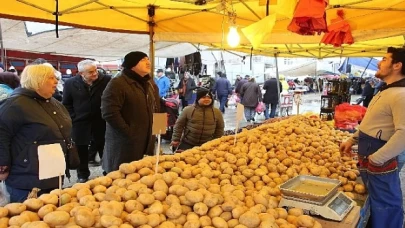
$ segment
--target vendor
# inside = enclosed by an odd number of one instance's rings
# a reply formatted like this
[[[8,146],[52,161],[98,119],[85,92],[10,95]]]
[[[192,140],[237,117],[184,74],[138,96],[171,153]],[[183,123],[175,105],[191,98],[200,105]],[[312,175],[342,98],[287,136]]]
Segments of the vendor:
[[[375,228],[387,227],[394,228],[402,228],[403,220],[403,210],[402,206],[403,202],[398,167],[397,157],[405,148],[403,141],[405,137],[405,118],[403,118],[403,110],[405,110],[405,49],[389,47],[387,53],[379,63],[376,77],[382,79],[387,85],[382,87],[380,92],[374,96],[369,105],[369,107],[359,127],[359,131],[354,134],[353,137],[342,143],[340,148],[342,152],[349,153],[353,144],[358,143],[358,150],[359,168],[361,175],[363,181],[367,187],[370,201],[371,218],[371,226]]]
[[[199,146],[213,139],[223,136],[224,132],[224,122],[222,114],[218,108],[213,107],[213,96],[211,92],[204,88],[197,89],[197,98],[194,105],[186,107],[181,114],[174,127],[174,133],[173,133],[171,145],[178,150],[186,150],[195,146]]]

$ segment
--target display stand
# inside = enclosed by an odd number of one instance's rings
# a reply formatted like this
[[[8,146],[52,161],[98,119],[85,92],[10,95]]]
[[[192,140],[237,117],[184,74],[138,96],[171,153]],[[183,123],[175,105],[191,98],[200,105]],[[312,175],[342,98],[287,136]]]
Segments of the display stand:
[[[299,110],[301,104],[302,106],[302,94],[306,91],[302,90],[294,90],[294,103],[296,104],[297,110],[297,115],[299,115]]]
[[[328,80],[324,89],[323,95],[321,97],[321,101],[320,116],[322,120],[328,121],[334,119],[334,115],[335,107],[340,104],[345,103],[350,103],[351,98],[350,91],[351,82],[345,79],[336,79],[334,80]]]

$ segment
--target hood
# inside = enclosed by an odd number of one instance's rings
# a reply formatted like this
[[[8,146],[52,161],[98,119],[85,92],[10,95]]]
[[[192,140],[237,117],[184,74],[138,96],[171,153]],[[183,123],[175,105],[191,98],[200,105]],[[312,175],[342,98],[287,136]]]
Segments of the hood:
[[[383,91],[390,88],[397,87],[405,87],[405,78],[403,79],[402,79],[388,85],[386,85],[382,86],[381,91]]]
[[[47,100],[41,96],[35,91],[29,89],[18,87],[20,88],[16,88],[11,95],[12,96],[17,95],[21,95],[26,96],[32,98],[40,99],[43,100]]]

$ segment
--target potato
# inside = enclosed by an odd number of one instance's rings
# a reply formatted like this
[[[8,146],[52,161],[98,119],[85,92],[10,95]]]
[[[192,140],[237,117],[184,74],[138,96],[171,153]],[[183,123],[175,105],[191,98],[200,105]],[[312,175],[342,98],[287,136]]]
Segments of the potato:
[[[21,214],[22,212],[26,210],[26,208],[27,208],[25,204],[19,203],[11,203],[4,206],[4,208],[8,210],[8,212],[9,216],[13,216]]]
[[[347,192],[352,192],[353,190],[353,185],[349,184],[347,184],[343,186],[344,191]]]
[[[48,204],[44,206],[39,209],[38,214],[41,219],[43,219],[45,215],[56,210],[58,208],[54,205],[52,204]]]
[[[7,208],[1,207],[0,208],[0,219],[7,216],[8,214],[9,213]]]
[[[363,194],[366,192],[365,186],[361,184],[355,184],[354,189],[356,193]]]
[[[15,226],[19,227],[26,223],[30,222],[29,218],[30,217],[21,215],[17,215],[15,216],[14,216],[10,218],[8,223],[10,227],[13,226]]]
[[[69,221],[70,217],[69,213],[68,213],[64,211],[54,211],[45,215],[43,219],[47,224],[53,227],[67,224]]]
[[[20,214],[23,216],[27,216],[31,222],[38,221],[40,221],[40,219],[37,213],[36,213],[29,211],[25,211]]]
[[[147,224],[148,222],[148,217],[146,217],[146,215],[139,213],[132,213],[127,216],[127,221],[133,225],[135,227],[141,226]]]
[[[169,221],[166,221],[162,223],[157,227],[160,228],[176,228],[176,226],[173,222]]]
[[[129,163],[124,163],[119,166],[119,171],[123,173],[124,174],[131,174],[135,172],[136,168],[135,166]]]
[[[212,219],[212,224],[217,228],[228,228],[228,224],[227,223],[223,218],[219,217],[216,217]]]
[[[297,217],[304,214],[302,209],[298,208],[292,208],[288,210],[288,215],[292,215]]]
[[[89,210],[83,209],[81,209],[77,211],[74,217],[74,219],[75,223],[81,227],[92,227],[95,222],[95,218],[91,211]]]
[[[183,227],[186,228],[199,228],[200,226],[201,225],[199,220],[197,219],[195,220],[190,220],[185,223]]]
[[[27,210],[34,211],[38,211],[44,204],[42,200],[38,199],[31,198],[33,199],[28,199],[24,201],[24,205],[28,206],[27,207]]]
[[[32,222],[26,223],[22,226],[20,227],[22,228],[50,228],[45,222],[41,221],[36,221]],[[1,224],[0,227],[2,227]]]
[[[167,209],[166,214],[166,216],[169,218],[174,219],[179,218],[182,213],[182,209],[180,204],[174,203]]]
[[[194,191],[189,191],[185,193],[185,196],[188,201],[194,204],[197,203],[202,202],[204,200],[204,196],[200,192]]]
[[[152,227],[156,227],[158,226],[160,222],[160,218],[159,214],[150,214],[146,216],[148,221],[148,223],[147,224]]]
[[[100,219],[100,223],[103,227],[120,226],[122,224],[122,220],[121,219],[111,215],[102,215]]]
[[[163,206],[161,202],[160,201],[156,201],[151,205],[150,205],[148,209],[147,208],[149,214],[162,214],[163,212]]]
[[[4,217],[2,218],[0,218],[0,227],[8,227],[9,219],[10,218]]]
[[[206,206],[205,204],[200,202],[201,203],[198,203],[194,204],[193,209],[195,213],[201,216],[203,216],[207,214],[208,210],[207,204]]]
[[[258,227],[261,221],[259,215],[250,211],[247,211],[239,217],[239,223],[244,225],[249,228],[254,228]]]
[[[304,227],[313,227],[315,222],[315,220],[311,217],[307,215],[301,215],[299,216],[298,217],[298,221],[297,221],[299,226]]]

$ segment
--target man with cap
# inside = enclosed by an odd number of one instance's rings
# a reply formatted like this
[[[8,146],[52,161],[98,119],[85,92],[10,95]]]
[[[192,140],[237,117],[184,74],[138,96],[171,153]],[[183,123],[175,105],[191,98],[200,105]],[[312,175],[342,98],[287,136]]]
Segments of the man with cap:
[[[224,132],[224,120],[221,111],[217,108],[213,107],[213,95],[208,89],[202,88],[197,89],[197,97],[194,106],[188,106],[184,109],[176,123],[174,129],[171,145],[179,151],[189,149],[195,146],[199,146],[206,142],[223,136]]]
[[[127,163],[141,159],[146,155],[150,155],[154,153],[155,138],[152,135],[152,131],[153,113],[159,112],[160,108],[159,90],[150,75],[151,69],[151,64],[147,55],[142,52],[135,51],[127,54],[122,65],[123,69],[119,75],[111,80],[102,95],[101,110],[102,116],[106,123],[105,148],[102,160],[102,167],[106,173],[117,170],[122,163]]]
[[[168,77],[164,75],[163,71],[162,69],[158,69],[157,72],[157,77],[155,81],[159,89],[159,96],[163,98],[166,96],[168,91],[169,91],[170,87],[170,81]]]

